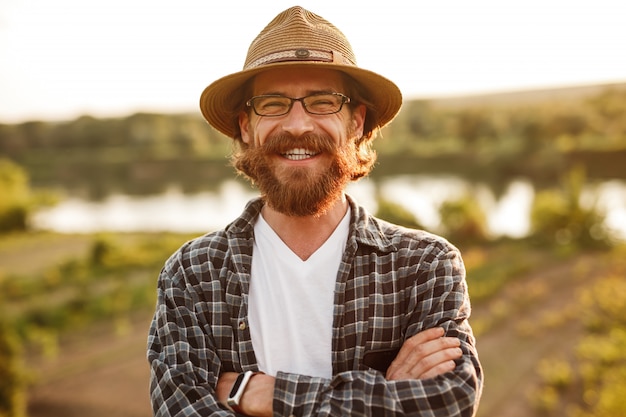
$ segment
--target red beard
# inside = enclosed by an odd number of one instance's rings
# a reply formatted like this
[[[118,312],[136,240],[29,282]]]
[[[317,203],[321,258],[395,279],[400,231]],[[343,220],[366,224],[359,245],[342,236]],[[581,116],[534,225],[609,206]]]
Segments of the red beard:
[[[288,134],[270,136],[261,147],[249,147],[234,158],[234,166],[250,178],[259,189],[266,203],[275,210],[288,216],[318,216],[324,214],[342,195],[346,186],[360,169],[356,156],[355,144],[351,141],[339,148],[330,137],[323,135],[308,135],[298,138]],[[318,153],[323,153],[331,156],[332,160],[330,167],[321,173],[313,172],[308,168],[289,168],[289,172],[277,173],[273,160],[279,155],[295,148],[303,148]]]

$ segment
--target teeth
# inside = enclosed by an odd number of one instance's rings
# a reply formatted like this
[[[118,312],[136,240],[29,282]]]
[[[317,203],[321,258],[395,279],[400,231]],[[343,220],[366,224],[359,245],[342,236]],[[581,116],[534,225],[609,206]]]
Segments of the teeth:
[[[286,152],[287,153],[281,154],[286,158],[292,160],[303,160],[309,158],[310,158],[316,155],[317,154],[313,152],[306,149],[300,148],[296,148],[298,149],[293,149]]]

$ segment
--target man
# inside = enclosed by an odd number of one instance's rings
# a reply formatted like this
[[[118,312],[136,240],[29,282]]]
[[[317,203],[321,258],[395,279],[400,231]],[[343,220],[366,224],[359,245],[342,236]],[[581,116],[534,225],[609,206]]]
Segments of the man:
[[[347,184],[370,173],[375,157],[370,145],[378,129],[392,120],[402,104],[399,89],[388,79],[356,66],[354,55],[345,36],[326,20],[298,6],[280,13],[252,42],[242,71],[219,79],[207,87],[201,97],[201,112],[211,125],[234,140],[238,147],[232,163],[260,189],[261,197],[250,202],[241,216],[224,229],[187,243],[167,261],[158,282],[158,301],[148,340],[148,358],[151,364],[151,398],[155,416],[207,416],[211,415],[290,416],[381,416],[472,416],[476,411],[482,388],[482,373],[468,320],[470,309],[463,264],[458,250],[443,239],[426,232],[402,228],[374,218],[343,192]]]

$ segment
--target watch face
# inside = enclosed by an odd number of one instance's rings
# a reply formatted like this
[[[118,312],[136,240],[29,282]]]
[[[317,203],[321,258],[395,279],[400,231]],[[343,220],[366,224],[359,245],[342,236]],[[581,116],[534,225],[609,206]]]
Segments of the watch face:
[[[237,378],[235,382],[229,395],[231,398],[235,396],[245,376],[245,373],[240,373]]]

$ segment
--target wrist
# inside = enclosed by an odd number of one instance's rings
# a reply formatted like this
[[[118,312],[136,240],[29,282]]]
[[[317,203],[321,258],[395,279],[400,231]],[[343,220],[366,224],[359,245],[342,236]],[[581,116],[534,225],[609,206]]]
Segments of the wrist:
[[[241,403],[249,383],[252,377],[263,372],[246,371],[238,375],[238,376],[234,383],[227,400],[227,405],[235,412],[239,414],[245,414],[242,409]]]

